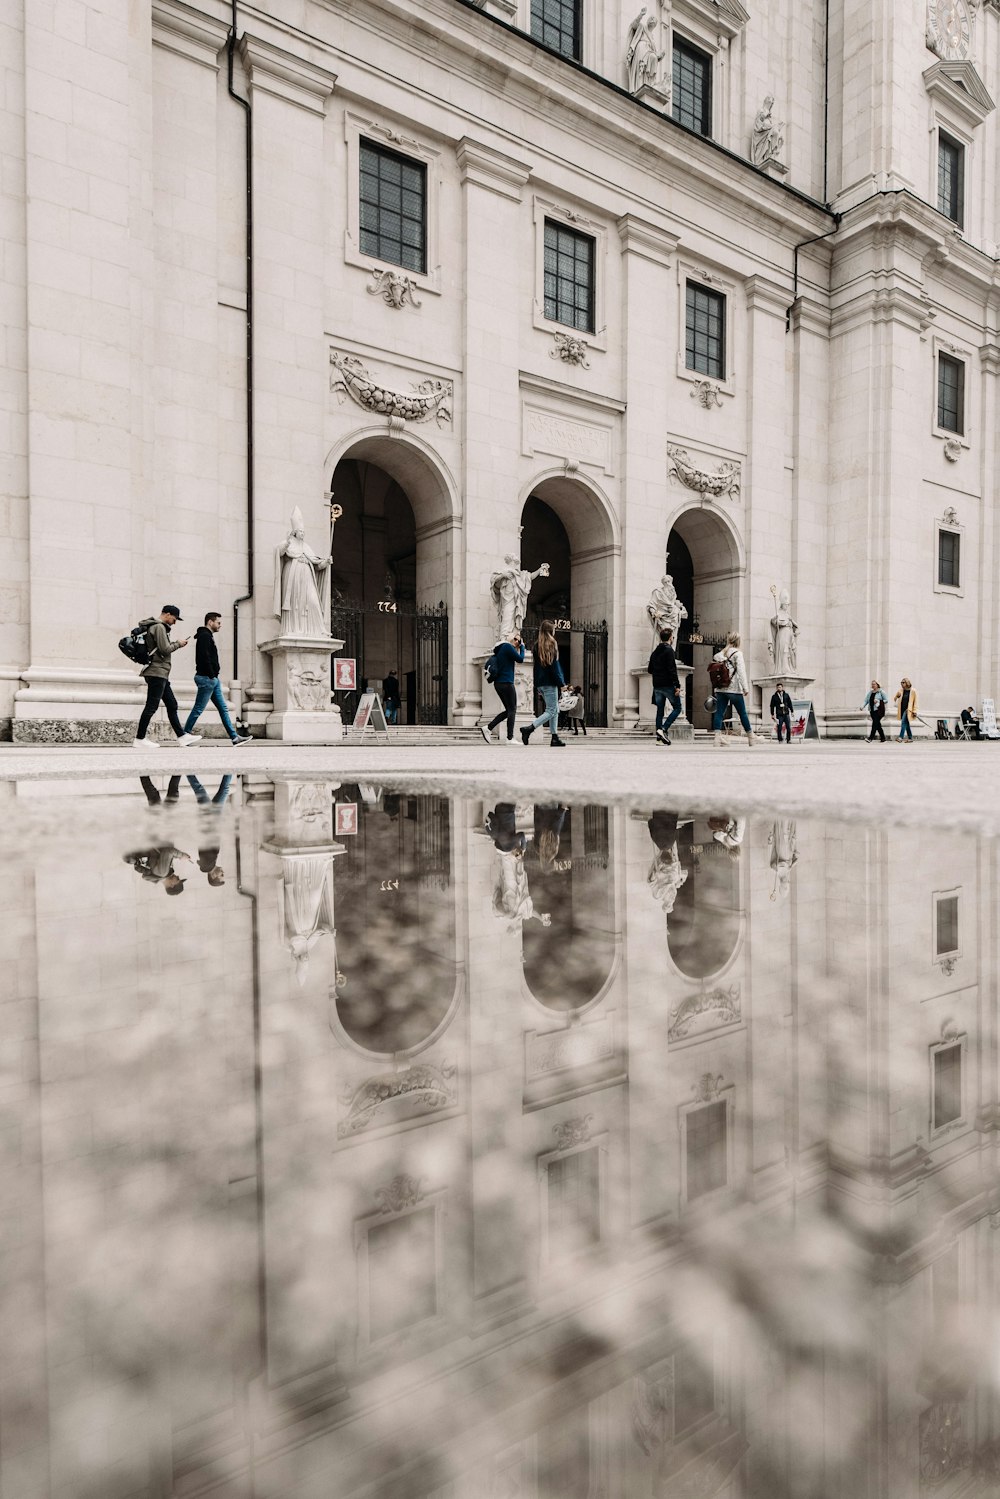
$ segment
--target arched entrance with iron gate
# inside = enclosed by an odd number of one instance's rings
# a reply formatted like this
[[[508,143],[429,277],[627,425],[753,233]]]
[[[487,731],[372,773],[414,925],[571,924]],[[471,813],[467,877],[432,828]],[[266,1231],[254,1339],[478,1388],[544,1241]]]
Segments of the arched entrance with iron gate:
[[[342,513],[336,524],[333,553],[331,631],[344,642],[343,655],[358,660],[358,693],[340,693],[339,701],[346,723],[353,718],[360,692],[366,686],[381,691],[391,671],[399,681],[399,724],[443,725],[449,718],[449,613],[453,532],[459,521],[451,483],[432,457],[406,439],[377,434],[354,439],[333,462],[330,490]]]
[[[526,627],[526,642],[530,645],[543,618],[556,620],[560,657],[567,680],[583,688],[587,724],[602,728],[608,725],[610,692],[609,648],[616,566],[619,548],[616,524],[606,498],[588,481],[561,472],[536,479],[526,492],[521,515],[521,566],[535,572],[541,562],[549,563],[549,577],[535,580],[529,599]]]
[[[745,570],[739,539],[725,518],[707,507],[696,507],[682,511],[674,520],[667,541],[666,571],[672,576],[679,599],[688,611],[679,631],[679,659],[695,669],[688,680],[686,714],[696,728],[710,728],[710,715],[703,705],[711,690],[707,669],[713,653],[723,644],[729,631],[740,629],[740,580]]]

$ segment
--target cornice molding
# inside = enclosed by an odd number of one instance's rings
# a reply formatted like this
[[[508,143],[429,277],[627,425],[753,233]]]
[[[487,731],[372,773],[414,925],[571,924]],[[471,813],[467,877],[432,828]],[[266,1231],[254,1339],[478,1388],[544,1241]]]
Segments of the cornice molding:
[[[674,0],[673,9],[683,18],[686,14],[728,41],[733,40],[746,26],[750,19],[750,12],[737,0]]]
[[[957,61],[938,61],[922,74],[928,94],[944,102],[971,128],[979,127],[996,106],[972,62],[966,59]]]
[[[616,220],[623,253],[636,255],[664,267],[668,267],[679,242],[679,235],[664,229],[632,213],[626,213]]]
[[[761,275],[757,274],[747,278],[745,282],[746,304],[749,311],[760,311],[783,319],[787,311],[790,294],[788,288],[776,283]]]
[[[220,54],[229,34],[229,28],[226,23],[195,10],[181,0],[152,0],[151,12],[153,45],[217,72],[220,64]]]
[[[832,320],[830,307],[801,293],[789,310],[789,327],[792,332],[805,332],[825,339],[829,338]]]
[[[456,151],[463,187],[468,181],[515,202],[521,202],[521,190],[531,177],[531,167],[489,146],[465,136],[457,144]]]
[[[325,113],[325,101],[334,91],[337,75],[318,65],[311,63],[249,33],[244,33],[240,43],[240,50],[252,91],[268,94],[322,117]]]

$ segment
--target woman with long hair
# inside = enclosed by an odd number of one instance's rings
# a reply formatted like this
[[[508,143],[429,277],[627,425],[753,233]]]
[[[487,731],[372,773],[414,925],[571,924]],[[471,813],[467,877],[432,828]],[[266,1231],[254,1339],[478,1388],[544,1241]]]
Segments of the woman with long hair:
[[[541,625],[533,655],[534,689],[543,697],[544,709],[531,725],[521,728],[522,740],[526,746],[534,729],[548,722],[551,734],[550,747],[565,747],[558,734],[558,702],[560,690],[565,686],[565,679],[559,659],[558,648],[553,620],[544,620]]]
[[[913,744],[911,723],[917,716],[917,694],[910,679],[906,677],[901,679],[900,686],[893,699],[896,705],[900,726],[897,742]]]

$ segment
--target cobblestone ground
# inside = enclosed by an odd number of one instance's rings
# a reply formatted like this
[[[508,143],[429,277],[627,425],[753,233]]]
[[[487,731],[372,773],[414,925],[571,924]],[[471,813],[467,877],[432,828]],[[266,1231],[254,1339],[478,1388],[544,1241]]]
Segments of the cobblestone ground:
[[[417,790],[433,779],[438,789],[499,798],[612,799],[643,807],[658,805],[690,810],[781,811],[787,815],[837,817],[1000,834],[1000,800],[995,793],[1000,763],[1000,744],[918,741],[910,747],[869,745],[861,741],[813,742],[786,748],[764,742],[751,749],[739,740],[718,750],[707,740],[656,748],[648,739],[632,743],[592,736],[554,752],[544,743],[487,746],[475,732],[467,740],[440,745],[351,745],[297,747],[257,743],[234,750],[222,742],[208,742],[183,751],[167,746],[158,750],[0,747],[0,782],[33,782],[32,794],[43,792],[42,783],[173,773],[303,774],[352,782],[373,781]]]

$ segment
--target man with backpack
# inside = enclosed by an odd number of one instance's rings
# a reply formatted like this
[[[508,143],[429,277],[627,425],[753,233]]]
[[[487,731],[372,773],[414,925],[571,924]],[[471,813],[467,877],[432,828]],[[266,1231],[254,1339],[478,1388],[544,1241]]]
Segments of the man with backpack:
[[[669,729],[681,712],[680,683],[672,641],[673,633],[671,629],[665,628],[659,632],[659,643],[650,656],[648,666],[652,679],[652,695],[656,708],[655,739],[659,743],[670,746]],[[671,709],[669,716],[664,718],[666,704],[669,698]]]
[[[514,731],[517,702],[514,671],[516,664],[523,663],[525,654],[524,647],[519,633],[515,632],[506,640],[499,641],[484,668],[487,681],[492,684],[503,706],[502,710],[486,725],[480,723],[480,731],[486,743],[493,743],[492,732],[506,717],[507,725],[506,739],[508,744],[514,743]]]
[[[225,730],[234,746],[251,742],[251,736],[239,734],[231,722],[220,679],[220,661],[214,637],[222,627],[222,616],[215,610],[205,615],[203,626],[198,628],[195,637],[196,652],[195,671],[196,698],[184,726],[184,734],[188,736],[210,701],[216,708]]]
[[[165,605],[158,618],[150,617],[142,621],[131,634],[136,649],[142,651],[147,662],[141,674],[146,682],[147,696],[132,747],[159,748],[155,741],[146,742],[146,734],[151,720],[161,703],[165,707],[170,724],[180,744],[189,745],[200,742],[201,736],[186,733],[179,720],[176,699],[169,682],[172,653],[188,644],[188,638],[172,642],[169,637],[170,628],[182,618],[176,605]],[[133,655],[132,659],[142,659]]]
[[[725,741],[721,731],[721,724],[728,710],[732,707],[737,712],[746,735],[748,744],[751,748],[755,742],[747,711],[746,699],[750,691],[750,685],[743,654],[740,648],[741,641],[738,632],[728,634],[726,646],[710,661],[708,671],[716,702],[713,721],[714,740],[716,747],[722,747]]]

